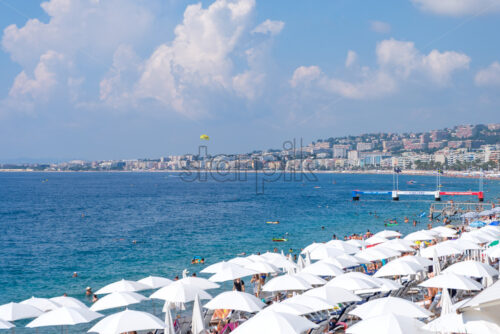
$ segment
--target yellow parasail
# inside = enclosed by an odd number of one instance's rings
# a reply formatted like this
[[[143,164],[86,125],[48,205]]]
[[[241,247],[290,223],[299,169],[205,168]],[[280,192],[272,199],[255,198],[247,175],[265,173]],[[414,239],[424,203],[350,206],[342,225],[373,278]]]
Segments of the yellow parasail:
[[[205,134],[204,134],[200,136],[200,139],[205,140],[209,141],[207,140],[209,140],[209,136]]]

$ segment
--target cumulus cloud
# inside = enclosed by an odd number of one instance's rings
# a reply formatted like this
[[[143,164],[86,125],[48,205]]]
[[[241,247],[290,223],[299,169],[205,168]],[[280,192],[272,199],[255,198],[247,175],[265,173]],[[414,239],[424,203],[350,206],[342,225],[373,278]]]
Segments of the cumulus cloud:
[[[500,85],[500,63],[498,62],[493,62],[491,65],[486,68],[482,69],[478,71],[475,77],[475,84],[479,86],[489,86]]]
[[[385,33],[389,33],[391,31],[391,27],[388,23],[380,21],[371,21],[370,24],[370,29],[375,32],[385,34]]]
[[[267,19],[255,28],[254,28],[252,32],[255,33],[268,34],[272,35],[276,35],[280,33],[284,27],[284,22],[280,21],[272,21],[268,19]]]
[[[438,86],[444,86],[448,84],[453,73],[458,70],[468,68],[470,59],[467,55],[451,51],[441,52],[434,50],[426,55],[417,50],[412,42],[407,42],[390,39],[378,43],[376,53],[378,68],[374,69],[364,67],[354,75],[358,78],[352,81],[336,78],[331,78],[322,72],[318,66],[298,67],[293,74],[290,84],[292,87],[311,86],[346,98],[355,99],[375,98],[387,95],[395,92],[403,82],[411,77],[417,80],[429,81]]]
[[[351,50],[349,50],[347,54],[347,55],[345,63],[345,67],[349,68],[350,67],[355,64],[355,63],[357,60],[357,53]]]
[[[418,8],[424,11],[440,15],[456,16],[473,15],[500,11],[500,0],[412,0],[412,3]]]

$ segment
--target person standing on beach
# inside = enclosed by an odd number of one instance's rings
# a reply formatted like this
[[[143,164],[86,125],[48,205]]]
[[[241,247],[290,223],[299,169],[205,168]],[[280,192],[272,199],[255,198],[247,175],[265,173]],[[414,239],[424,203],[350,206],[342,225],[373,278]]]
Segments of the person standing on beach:
[[[260,279],[258,274],[254,274],[252,277],[251,281],[250,281],[253,287],[253,292],[256,297],[259,297],[260,291]]]

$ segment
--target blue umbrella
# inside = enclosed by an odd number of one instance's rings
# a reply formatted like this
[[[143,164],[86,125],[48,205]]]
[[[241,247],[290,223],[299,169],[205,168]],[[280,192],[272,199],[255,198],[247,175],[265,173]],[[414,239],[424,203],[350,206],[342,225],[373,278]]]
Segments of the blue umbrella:
[[[500,222],[498,221],[491,221],[493,222],[489,223],[489,225],[494,226],[499,226],[500,224]]]

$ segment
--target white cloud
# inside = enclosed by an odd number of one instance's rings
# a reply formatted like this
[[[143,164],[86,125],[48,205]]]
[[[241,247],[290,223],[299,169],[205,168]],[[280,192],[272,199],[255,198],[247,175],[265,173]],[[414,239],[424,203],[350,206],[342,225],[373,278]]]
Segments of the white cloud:
[[[500,0],[411,0],[414,5],[423,11],[429,12],[440,15],[457,16],[471,15],[482,14],[490,12],[498,12],[500,9]]]
[[[268,19],[267,19],[255,28],[254,28],[252,32],[255,33],[260,33],[265,34],[276,35],[280,33],[284,27],[284,22],[280,21],[272,21]]]
[[[441,52],[434,50],[426,55],[417,50],[412,42],[407,42],[390,39],[378,43],[376,50],[378,69],[361,68],[356,75],[358,79],[352,81],[329,77],[323,73],[319,67],[315,66],[306,67],[302,66],[296,69],[290,81],[291,87],[310,86],[347,98],[355,99],[378,98],[396,92],[404,81],[409,79],[429,81],[438,86],[444,86],[448,84],[453,73],[458,70],[468,68],[470,58],[465,54],[452,51]]]
[[[349,50],[347,54],[347,55],[345,63],[345,67],[349,68],[350,67],[355,64],[355,63],[357,60],[357,53],[351,50]]]
[[[475,84],[479,86],[487,86],[500,85],[500,63],[498,62],[494,62],[489,66],[477,72],[477,73],[475,77]]]
[[[370,24],[370,29],[375,32],[385,34],[390,32],[391,30],[391,25],[388,23],[380,21],[371,21]]]

